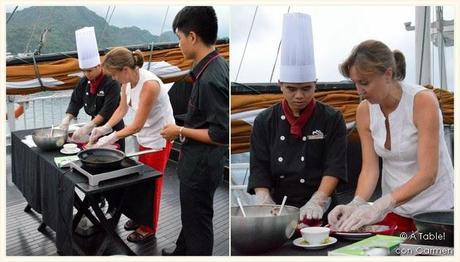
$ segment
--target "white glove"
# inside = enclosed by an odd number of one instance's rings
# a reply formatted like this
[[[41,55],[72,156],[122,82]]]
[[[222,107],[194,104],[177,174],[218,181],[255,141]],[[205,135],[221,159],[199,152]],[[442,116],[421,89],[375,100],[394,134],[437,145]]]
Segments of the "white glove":
[[[255,204],[258,205],[274,205],[276,204],[271,197],[269,192],[264,190],[260,191],[257,191],[255,197]]]
[[[303,221],[304,218],[311,219],[321,219],[325,211],[326,211],[330,204],[331,200],[332,199],[322,192],[318,191],[316,191],[305,205],[300,208],[300,221]]]
[[[66,114],[66,115],[62,120],[58,127],[58,128],[63,130],[68,131],[69,125],[70,125],[70,121],[73,119],[73,115],[69,114]]]
[[[119,140],[119,139],[117,136],[117,132],[114,132],[110,134],[111,135],[101,137],[93,147],[96,148],[106,147],[106,146],[114,144],[115,142]]]
[[[94,144],[98,139],[100,137],[112,132],[112,127],[106,123],[106,124],[93,129],[90,136],[89,141],[90,144]]]
[[[95,123],[91,121],[89,121],[83,126],[79,128],[73,133],[72,138],[73,141],[79,143],[83,143],[88,142],[89,136],[89,135],[95,126]]]
[[[386,194],[373,203],[373,205],[362,205],[357,208],[342,224],[339,229],[341,231],[349,231],[358,229],[365,225],[369,225],[374,224],[381,221],[385,218],[386,214],[390,212],[396,206],[396,202],[390,194]]]
[[[359,206],[364,205],[368,205],[367,202],[358,196],[355,196],[353,200],[349,203],[346,205],[338,205],[334,208],[331,211],[328,215],[328,222],[333,229],[339,229],[340,227],[343,223]]]

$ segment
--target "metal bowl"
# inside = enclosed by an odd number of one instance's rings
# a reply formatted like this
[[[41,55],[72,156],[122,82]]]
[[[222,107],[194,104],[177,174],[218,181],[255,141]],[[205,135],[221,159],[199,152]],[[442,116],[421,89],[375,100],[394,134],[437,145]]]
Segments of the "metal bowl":
[[[47,129],[42,129],[33,131],[32,134],[32,138],[36,145],[41,149],[47,151],[56,150],[60,148],[65,144],[67,137],[67,131],[62,129],[56,128],[54,128],[52,134],[51,133],[51,128],[45,128]]]
[[[280,205],[257,205],[253,206],[243,206],[247,217],[243,217],[240,207],[231,207],[231,243],[233,248],[243,253],[260,253],[275,249],[283,245],[287,240],[291,238],[294,233],[299,220],[299,208],[291,206],[284,206],[281,216],[277,215]]]

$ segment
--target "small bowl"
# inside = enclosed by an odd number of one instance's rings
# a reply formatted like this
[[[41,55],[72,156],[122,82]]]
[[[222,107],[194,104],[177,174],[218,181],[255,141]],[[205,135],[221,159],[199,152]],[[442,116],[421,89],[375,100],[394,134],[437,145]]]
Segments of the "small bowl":
[[[314,245],[318,245],[327,240],[329,236],[330,230],[329,228],[323,227],[307,227],[300,230],[303,239],[307,241],[309,244]]]
[[[68,144],[64,144],[63,147],[65,151],[75,151],[77,148],[77,144],[73,143],[66,143]]]

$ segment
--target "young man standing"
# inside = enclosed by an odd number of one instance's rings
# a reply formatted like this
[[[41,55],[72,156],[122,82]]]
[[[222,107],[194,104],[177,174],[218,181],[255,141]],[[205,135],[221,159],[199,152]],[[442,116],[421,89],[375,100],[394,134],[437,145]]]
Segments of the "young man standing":
[[[171,140],[179,137],[182,142],[181,155],[178,166],[178,174],[180,181],[181,219],[182,228],[176,243],[176,249],[163,249],[162,255],[212,255],[213,241],[213,199],[215,191],[222,180],[225,155],[228,151],[229,77],[228,65],[218,53],[214,46],[217,36],[218,27],[216,14],[212,7],[189,6],[182,9],[176,16],[173,23],[173,30],[179,38],[179,45],[185,58],[194,60],[194,65],[190,73],[193,85],[184,126],[168,125],[163,128],[162,134],[165,139]]]

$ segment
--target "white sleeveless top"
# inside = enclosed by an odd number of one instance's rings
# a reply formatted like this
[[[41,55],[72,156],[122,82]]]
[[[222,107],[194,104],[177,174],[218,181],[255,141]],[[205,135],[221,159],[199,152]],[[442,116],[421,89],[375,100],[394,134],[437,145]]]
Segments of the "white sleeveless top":
[[[168,124],[175,124],[172,107],[169,98],[168,92],[163,83],[156,75],[151,72],[141,68],[139,71],[139,80],[136,86],[133,88],[128,89],[131,103],[131,108],[136,112],[137,112],[139,105],[141,89],[146,81],[154,80],[158,82],[160,86],[160,92],[144,124],[143,128],[135,135],[139,144],[145,147],[153,149],[162,150],[166,145],[166,141],[160,134],[162,128]]]
[[[413,107],[415,94],[427,88],[416,85],[410,85],[401,81],[402,93],[401,99],[395,111],[389,114],[389,119],[391,139],[391,152],[384,147],[386,137],[385,118],[378,104],[369,104],[370,116],[370,128],[374,143],[374,148],[377,154],[383,159],[382,176],[382,193],[383,195],[394,191],[405,183],[411,178],[417,174],[419,167],[417,157],[418,131],[413,122]],[[393,212],[401,216],[410,217],[419,212],[423,212],[435,210],[448,209],[453,207],[454,190],[453,167],[444,137],[443,120],[441,109],[439,112],[439,159],[437,177],[435,183],[404,204],[397,207]]]

